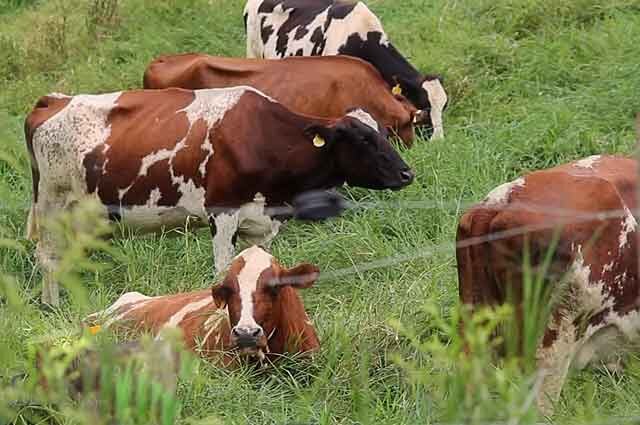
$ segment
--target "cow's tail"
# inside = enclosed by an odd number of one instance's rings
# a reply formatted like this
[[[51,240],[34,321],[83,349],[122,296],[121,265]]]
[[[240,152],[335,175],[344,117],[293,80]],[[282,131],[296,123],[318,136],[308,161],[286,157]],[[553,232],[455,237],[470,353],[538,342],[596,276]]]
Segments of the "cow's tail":
[[[45,106],[47,97],[43,97],[38,102],[33,112],[26,117],[24,131],[26,144],[30,159],[32,176],[32,200],[27,221],[26,232],[26,238],[30,240],[38,240],[38,222],[36,210],[37,206],[40,177],[39,169],[33,145],[33,137],[35,130],[36,113],[37,108]]]

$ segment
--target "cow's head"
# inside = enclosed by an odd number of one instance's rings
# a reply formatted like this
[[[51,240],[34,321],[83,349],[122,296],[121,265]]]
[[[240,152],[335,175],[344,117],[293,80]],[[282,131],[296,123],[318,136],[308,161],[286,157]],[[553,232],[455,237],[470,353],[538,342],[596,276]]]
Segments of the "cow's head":
[[[415,115],[414,124],[422,128],[432,140],[444,137],[443,120],[443,115],[448,103],[448,96],[444,89],[442,76],[428,75],[418,80],[409,79],[399,76],[393,77],[397,84],[392,90],[396,93],[400,93],[406,97],[415,105],[421,109],[419,114]]]
[[[319,274],[318,268],[310,264],[302,264],[290,269],[282,267],[273,256],[258,246],[252,246],[241,253],[234,259],[224,281],[212,288],[212,297],[225,303],[228,309],[231,328],[230,343],[243,355],[263,357],[264,353],[269,351],[269,341],[282,321],[280,315],[286,315],[288,311],[282,311],[279,304],[282,288],[288,286],[298,289],[308,288],[315,282]],[[307,320],[306,317],[288,319],[295,320]]]
[[[386,137],[387,133],[386,129],[375,120],[372,116],[362,109],[356,109],[330,125],[310,125],[304,130],[317,149],[323,149],[331,152],[345,180],[349,185],[375,189],[400,189],[410,184],[413,180],[414,174]]]

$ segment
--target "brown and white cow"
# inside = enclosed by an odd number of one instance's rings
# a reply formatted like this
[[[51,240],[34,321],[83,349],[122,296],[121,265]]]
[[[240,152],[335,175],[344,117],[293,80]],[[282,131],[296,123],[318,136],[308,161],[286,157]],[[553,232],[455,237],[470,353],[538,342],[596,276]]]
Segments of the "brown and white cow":
[[[613,361],[626,351],[640,343],[640,287],[638,279],[637,223],[632,212],[637,206],[636,194],[638,166],[636,160],[614,156],[594,156],[542,171],[533,172],[493,190],[484,201],[471,208],[460,220],[457,237],[457,256],[461,302],[476,307],[502,305],[513,295],[517,323],[522,325],[526,256],[534,272],[542,273],[545,256],[557,241],[544,281],[552,300],[558,300],[552,307],[550,318],[536,353],[538,369],[543,380],[538,400],[541,411],[549,413],[559,396],[570,366],[583,367],[593,361]]]
[[[190,91],[179,89],[130,91],[99,95],[52,95],[41,98],[26,120],[25,130],[28,149],[31,154],[34,198],[28,225],[28,237],[38,238],[37,255],[45,271],[43,302],[58,304],[58,286],[51,276],[58,259],[57,243],[40,223],[47,216],[88,197],[100,200],[110,218],[145,232],[181,226],[188,220],[192,226],[209,224],[213,234],[216,269],[223,272],[233,256],[233,243],[238,233],[254,243],[267,243],[277,233],[280,222],[272,219],[265,206],[286,204],[305,191],[339,186],[344,183],[374,189],[399,189],[411,183],[414,175],[388,140],[370,125],[373,118],[361,109],[338,119],[319,118],[294,113],[273,99],[250,87]]]
[[[443,112],[449,101],[440,76],[420,74],[413,66],[396,48],[390,41],[377,16],[361,1],[325,0],[248,0],[244,10],[245,31],[247,35],[247,58],[279,59],[291,56],[320,56],[347,55],[361,58],[375,66],[384,79],[395,92],[404,94],[418,109],[425,111],[425,119],[421,123],[432,135],[432,139],[444,137]]]
[[[144,87],[151,89],[178,87],[188,89],[220,88],[244,85],[251,86],[276,99],[290,110],[309,115],[333,118],[340,117],[355,109],[361,108],[369,112],[374,119],[399,136],[407,147],[414,141],[414,123],[419,123],[426,117],[402,96],[393,94],[379,72],[370,64],[358,58],[346,56],[290,57],[283,60],[272,60],[231,58],[189,53],[190,54],[166,55],[155,59],[147,68],[144,75]]]
[[[100,320],[104,327],[114,327],[139,333],[151,333],[155,335],[167,328],[179,328],[182,332],[186,346],[208,359],[222,361],[226,366],[233,361],[235,353],[262,359],[265,355],[274,358],[283,354],[310,353],[319,349],[319,341],[297,290],[311,287],[320,274],[318,268],[310,264],[302,264],[290,269],[281,266],[273,256],[258,246],[252,246],[239,254],[233,261],[223,281],[210,289],[187,293],[154,297],[148,297],[135,292],[125,294],[107,309],[88,318],[90,324]]]

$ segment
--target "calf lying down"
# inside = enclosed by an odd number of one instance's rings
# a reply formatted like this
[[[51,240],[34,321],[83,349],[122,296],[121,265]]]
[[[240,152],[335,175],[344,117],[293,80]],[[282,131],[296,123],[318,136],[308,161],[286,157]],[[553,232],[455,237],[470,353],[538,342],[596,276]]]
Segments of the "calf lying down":
[[[552,307],[551,316],[537,350],[537,365],[543,380],[538,402],[543,412],[549,413],[559,396],[570,366],[583,367],[593,361],[611,362],[630,349],[637,349],[640,342],[640,289],[638,279],[637,223],[632,212],[637,206],[636,194],[638,169],[636,160],[612,156],[594,156],[546,170],[534,172],[494,189],[484,201],[471,208],[460,220],[457,239],[460,246],[457,250],[460,298],[462,302],[477,307],[504,304],[512,294],[517,323],[521,326],[523,321],[523,295],[527,272],[524,267],[527,256],[533,273],[544,272],[544,283],[551,293],[551,300],[558,300]],[[550,249],[553,254],[549,264],[545,266],[545,258]]]
[[[210,289],[166,296],[148,297],[136,292],[124,294],[112,306],[87,318],[90,324],[100,323],[102,327],[156,335],[164,329],[179,328],[182,332],[186,347],[208,359],[229,366],[236,358],[235,354],[262,359],[285,354],[310,353],[319,349],[319,342],[313,326],[307,315],[297,289],[309,288],[319,276],[318,268],[309,264],[304,264],[288,269],[281,266],[276,259],[260,247],[252,246],[239,254],[233,261],[223,281]]]

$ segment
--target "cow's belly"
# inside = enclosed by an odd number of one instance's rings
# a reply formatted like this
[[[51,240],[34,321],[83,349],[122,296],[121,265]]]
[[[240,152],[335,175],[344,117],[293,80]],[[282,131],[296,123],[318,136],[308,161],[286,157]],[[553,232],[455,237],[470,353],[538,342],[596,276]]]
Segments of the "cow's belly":
[[[206,218],[202,215],[196,214],[187,210],[186,208],[177,206],[173,207],[155,206],[138,206],[131,208],[122,208],[117,213],[109,215],[117,220],[124,226],[133,230],[144,233],[157,232],[157,231],[201,227],[207,224]]]

